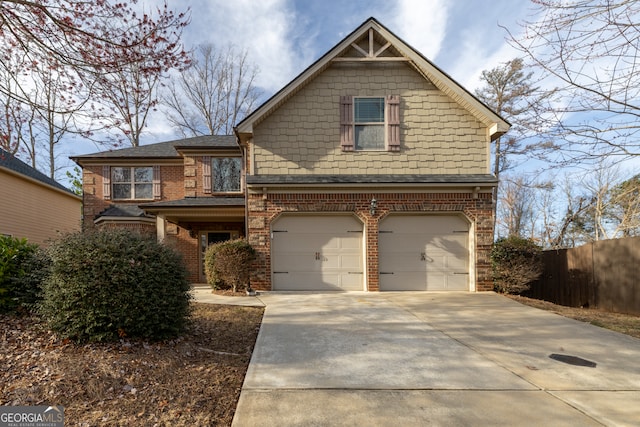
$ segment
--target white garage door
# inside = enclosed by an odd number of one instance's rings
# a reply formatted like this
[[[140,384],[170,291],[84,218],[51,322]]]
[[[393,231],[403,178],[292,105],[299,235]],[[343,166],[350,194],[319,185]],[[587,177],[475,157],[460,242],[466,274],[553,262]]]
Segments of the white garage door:
[[[460,216],[404,216],[398,215],[388,217],[381,222],[379,230],[379,257],[380,289],[389,291],[402,290],[469,290],[469,224]]]
[[[352,216],[290,216],[280,217],[272,226],[271,252],[272,256],[272,290],[302,290],[306,291],[347,290],[363,290],[363,225]]]

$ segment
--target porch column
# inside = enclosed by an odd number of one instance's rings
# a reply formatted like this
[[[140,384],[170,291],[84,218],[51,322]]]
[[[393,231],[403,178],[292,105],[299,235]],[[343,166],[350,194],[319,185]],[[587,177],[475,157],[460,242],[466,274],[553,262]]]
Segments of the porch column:
[[[165,216],[163,215],[158,214],[157,216],[156,214],[156,228],[157,240],[160,244],[164,241],[166,234],[165,220]]]

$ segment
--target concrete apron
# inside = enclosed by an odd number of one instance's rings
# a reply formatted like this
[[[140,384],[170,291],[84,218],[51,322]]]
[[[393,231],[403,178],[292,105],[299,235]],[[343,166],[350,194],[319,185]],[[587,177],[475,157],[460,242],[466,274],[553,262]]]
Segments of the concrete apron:
[[[392,425],[636,425],[640,419],[640,340],[524,306],[496,294],[442,293],[268,293],[258,298],[266,304],[265,315],[241,394],[233,426]]]

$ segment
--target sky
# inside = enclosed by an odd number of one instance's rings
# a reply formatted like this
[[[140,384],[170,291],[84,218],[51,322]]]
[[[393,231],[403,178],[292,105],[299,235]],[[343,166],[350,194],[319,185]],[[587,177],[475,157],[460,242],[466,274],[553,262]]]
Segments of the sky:
[[[188,51],[204,43],[225,47],[230,44],[248,52],[248,59],[258,67],[259,73],[256,83],[263,96],[260,103],[274,94],[369,18],[373,17],[452,77],[471,92],[481,86],[480,74],[518,56],[517,51],[507,44],[507,28],[516,36],[521,30],[520,24],[533,13],[531,0],[250,0],[166,0],[168,7],[178,13],[189,10],[190,22],[181,35],[184,46]],[[67,158],[104,150],[89,141],[74,139],[59,147],[57,165],[61,168],[55,176],[66,186],[68,179],[64,176],[75,164]],[[169,125],[161,112],[157,111],[150,114],[140,142],[147,144],[177,139],[181,136]],[[149,12],[164,5],[165,0],[140,0],[134,7]]]
[[[518,23],[524,21],[532,13],[529,0],[256,0],[167,0],[168,7],[178,12],[190,9],[191,22],[182,34],[185,48],[191,49],[199,44],[210,43],[216,46],[233,45],[248,51],[249,58],[259,69],[257,83],[266,99],[275,93],[369,18],[373,17],[433,62],[467,89],[473,91],[480,86],[480,73],[516,57],[517,53],[506,41],[507,33],[499,24],[517,34],[520,30]],[[140,139],[143,144],[172,139],[177,134],[156,114],[150,120],[146,134]],[[164,0],[142,0],[139,6],[148,7],[162,4]]]

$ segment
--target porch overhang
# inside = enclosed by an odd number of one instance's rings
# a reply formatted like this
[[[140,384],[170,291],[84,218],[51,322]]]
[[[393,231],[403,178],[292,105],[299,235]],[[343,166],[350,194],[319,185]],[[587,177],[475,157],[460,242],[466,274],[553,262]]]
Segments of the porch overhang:
[[[240,222],[244,221],[245,213],[245,201],[244,197],[198,197],[194,198],[185,198],[179,200],[158,202],[138,205],[146,213],[161,217],[170,222],[178,225],[197,222]]]

